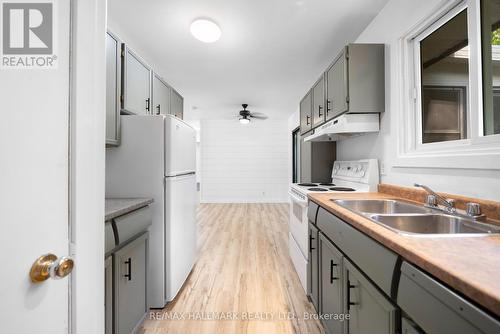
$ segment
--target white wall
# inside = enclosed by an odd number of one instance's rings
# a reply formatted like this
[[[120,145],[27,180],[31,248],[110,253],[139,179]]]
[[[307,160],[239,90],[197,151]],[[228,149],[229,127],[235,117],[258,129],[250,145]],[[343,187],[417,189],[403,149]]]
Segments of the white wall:
[[[247,125],[241,125],[235,120],[201,120],[201,201],[206,203],[223,202],[288,202],[288,174],[289,166],[288,161],[289,141],[287,120],[277,120],[255,121]]]
[[[412,0],[391,0],[358,38],[356,42],[363,43],[386,43],[386,110],[381,119],[381,130],[379,134],[373,134],[338,142],[337,151],[338,159],[346,160],[364,158],[378,158],[385,167],[385,175],[381,175],[381,182],[409,186],[415,182],[424,183],[440,191],[495,200],[500,200],[500,171],[491,170],[444,169],[430,168],[398,168],[392,167],[397,157],[397,126],[400,85],[398,77],[400,68],[399,59],[398,40],[420,21],[433,13],[435,8],[443,2],[436,0],[416,1]]]

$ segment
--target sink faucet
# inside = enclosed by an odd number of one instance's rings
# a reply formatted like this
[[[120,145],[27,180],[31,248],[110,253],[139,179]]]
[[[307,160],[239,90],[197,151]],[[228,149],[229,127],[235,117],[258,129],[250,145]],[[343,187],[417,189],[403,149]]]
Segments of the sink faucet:
[[[415,187],[419,187],[423,189],[429,194],[427,198],[427,204],[430,206],[437,206],[436,200],[438,200],[442,202],[448,212],[453,213],[457,212],[456,211],[455,202],[453,199],[446,199],[443,197],[439,195],[427,186],[425,185],[415,183],[414,185]]]

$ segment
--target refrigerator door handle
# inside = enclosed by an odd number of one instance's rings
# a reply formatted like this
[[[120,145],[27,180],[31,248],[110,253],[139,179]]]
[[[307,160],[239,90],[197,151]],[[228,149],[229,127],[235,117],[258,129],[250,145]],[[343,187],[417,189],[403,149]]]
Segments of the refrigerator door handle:
[[[164,176],[167,178],[179,177],[181,176],[194,175],[197,173],[193,171],[190,172],[187,172],[175,174]]]

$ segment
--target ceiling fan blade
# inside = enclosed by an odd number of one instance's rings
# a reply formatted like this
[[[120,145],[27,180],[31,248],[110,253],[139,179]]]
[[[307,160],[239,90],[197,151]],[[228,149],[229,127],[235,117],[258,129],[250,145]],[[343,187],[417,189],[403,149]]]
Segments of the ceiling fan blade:
[[[266,115],[260,114],[250,114],[250,117],[257,119],[259,119],[264,120],[268,118]]]

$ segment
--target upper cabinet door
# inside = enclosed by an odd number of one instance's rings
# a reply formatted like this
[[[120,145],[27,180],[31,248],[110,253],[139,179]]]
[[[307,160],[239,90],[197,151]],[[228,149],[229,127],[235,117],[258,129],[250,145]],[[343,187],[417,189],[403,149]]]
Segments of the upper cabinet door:
[[[325,112],[326,116],[326,120],[333,118],[347,111],[348,109],[348,95],[347,72],[347,66],[346,49],[337,57],[334,63],[327,72],[327,95],[326,99],[327,107]]]
[[[325,119],[325,110],[324,106],[325,98],[325,92],[324,77],[322,76],[316,83],[312,89],[313,95],[313,106],[312,113],[313,121],[312,128],[322,124]]]
[[[177,92],[173,89],[171,91],[171,108],[170,113],[175,116],[181,119],[183,119],[183,110],[184,106],[183,101],[183,97]]]
[[[300,105],[300,129],[302,135],[312,129],[312,120],[311,116],[312,102],[312,95],[311,91],[307,93],[307,95],[301,100]]]
[[[125,58],[125,74],[124,109],[126,112],[140,115],[151,114],[151,68],[129,49],[126,47]]]
[[[171,88],[160,78],[155,74],[153,77],[153,105],[152,103],[153,108],[152,110],[154,115],[168,115],[170,112],[170,92]]]
[[[121,67],[122,59],[121,55],[122,43],[117,37],[108,32],[106,35],[106,145],[117,146],[120,144],[120,125],[121,93]]]

